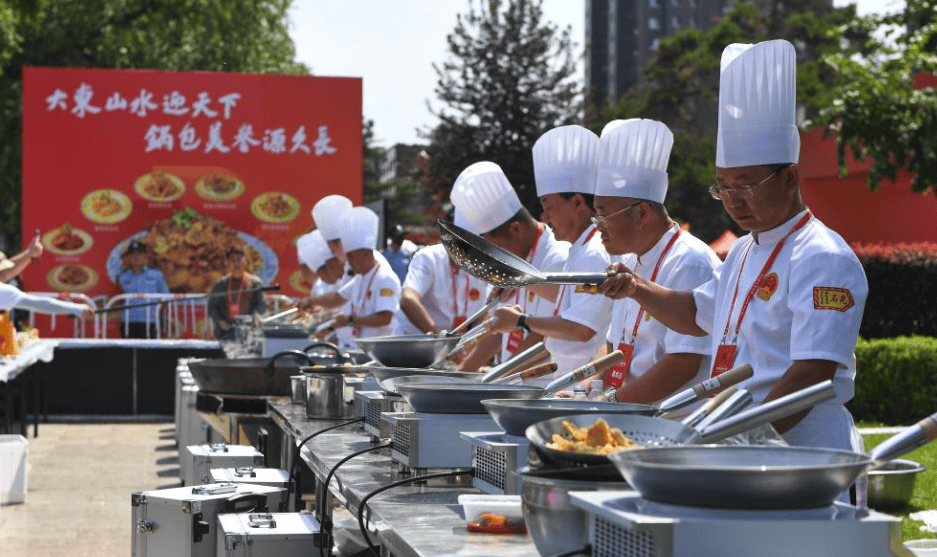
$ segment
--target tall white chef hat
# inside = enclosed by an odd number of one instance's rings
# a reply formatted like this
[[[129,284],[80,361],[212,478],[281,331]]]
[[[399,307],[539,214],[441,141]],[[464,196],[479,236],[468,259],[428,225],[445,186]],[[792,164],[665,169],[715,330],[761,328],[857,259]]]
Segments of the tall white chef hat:
[[[317,229],[300,237],[297,241],[297,251],[300,262],[315,271],[322,267],[333,256],[329,247],[322,235],[320,230]]]
[[[468,231],[475,234],[478,234],[477,230],[474,226],[464,215],[464,211],[454,210],[453,221],[455,225]]]
[[[346,253],[359,249],[376,249],[380,218],[371,210],[365,207],[355,207],[343,213],[338,221],[342,246]]]
[[[522,208],[519,198],[501,168],[495,163],[485,161],[471,164],[456,179],[449,197],[456,208],[457,213],[461,212],[463,216],[479,234],[487,233],[508,221]]]
[[[603,128],[601,132],[601,136],[604,136],[612,130],[616,128],[624,123],[629,120],[616,119],[608,122]]]
[[[603,131],[599,144],[597,159],[598,170],[595,191],[596,196],[629,197],[663,203],[666,196],[668,185],[667,167],[673,143],[673,134],[665,124],[654,120],[644,119],[629,119]]]
[[[588,129],[575,125],[568,125],[554,128],[541,135],[535,143],[532,150],[536,188],[538,196],[560,193],[575,193],[592,194],[596,175],[595,162],[595,155],[598,142],[598,137]]]
[[[339,195],[328,195],[315,204],[311,212],[317,227],[322,233],[323,238],[327,241],[339,239],[340,235],[340,230],[339,219],[344,213],[352,208],[352,202],[346,197]]]
[[[793,45],[783,40],[773,40],[754,44],[731,44],[724,50],[721,61],[716,166],[722,168],[785,163],[797,163],[799,159],[800,140],[795,118],[796,102],[796,54]]]

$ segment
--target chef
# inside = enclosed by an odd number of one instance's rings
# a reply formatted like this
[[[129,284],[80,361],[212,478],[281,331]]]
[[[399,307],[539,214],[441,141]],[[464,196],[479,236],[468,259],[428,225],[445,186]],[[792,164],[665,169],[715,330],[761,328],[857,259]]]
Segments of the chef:
[[[724,50],[721,67],[716,163],[718,180],[709,189],[739,226],[751,232],[733,245],[724,263],[711,281],[691,291],[672,290],[655,284],[619,264],[609,269],[610,278],[599,288],[611,297],[632,297],[654,317],[676,331],[698,335],[711,334],[712,376],[748,361],[754,368],[754,377],[742,385],[753,393],[756,402],[770,400],[825,380],[833,380],[836,398],[773,424],[790,445],[863,450],[851,416],[843,404],[854,395],[855,361],[854,350],[868,289],[863,269],[854,253],[838,234],[826,227],[804,205],[800,197],[799,135],[795,120],[795,51],[791,44],[781,39],[752,45],[732,44]]]
[[[631,119],[606,126],[599,141],[595,193],[596,220],[604,247],[612,255],[637,254],[632,269],[638,276],[671,289],[689,290],[708,282],[721,262],[709,246],[678,226],[669,216],[663,204],[668,188],[667,168],[674,137],[666,125],[655,120]],[[616,299],[606,339],[608,351],[622,350],[626,360],[613,368],[606,378],[606,386],[611,388],[609,400],[647,404],[663,399],[689,383],[707,379],[710,366],[710,337],[680,334],[671,330],[645,312],[634,299]]]
[[[411,335],[425,333],[437,334],[444,330],[450,331],[465,322],[466,318],[484,305],[486,297],[487,283],[463,271],[453,262],[442,244],[437,244],[420,249],[414,254],[401,290],[400,307],[395,316],[394,335]],[[455,217],[456,224],[471,231],[471,225],[457,213]]]
[[[94,319],[94,307],[81,303],[75,303],[46,296],[39,296],[26,293],[11,285],[0,283],[0,312],[7,312],[15,308],[30,311],[48,314],[66,314],[85,319]]]
[[[355,276],[335,292],[307,298],[300,306],[304,309],[319,306],[329,309],[339,308],[348,304],[351,311],[340,310],[334,327],[351,327],[353,338],[365,338],[390,335],[393,314],[397,311],[400,294],[400,282],[393,270],[384,262],[378,261],[376,251],[380,218],[372,211],[364,207],[355,207],[345,212],[339,220],[341,246]]]
[[[561,270],[569,251],[569,244],[557,240],[548,226],[534,219],[522,205],[513,187],[497,164],[485,161],[468,166],[457,178],[450,195],[457,214],[461,213],[476,231],[484,238],[504,249],[526,260],[538,270],[546,272]],[[460,365],[461,369],[476,370],[499,352],[502,361],[542,340],[542,336],[529,330],[522,322],[519,328],[506,335],[488,335],[479,340],[475,348]],[[553,314],[553,304],[525,287],[506,294],[506,304],[520,306],[523,313],[532,316],[549,316]]]
[[[332,253],[320,230],[315,230],[302,236],[297,242],[297,248],[300,261],[317,276],[310,291],[310,296],[315,296],[336,290],[344,273],[344,267],[340,260]]]
[[[311,211],[316,227],[320,231],[330,250],[342,267],[342,272],[333,287],[327,291],[335,291],[351,280],[353,272],[346,259],[340,236],[341,227],[340,222],[342,215],[353,207],[352,203],[347,197],[332,194],[324,197],[317,202]],[[334,331],[339,347],[345,349],[355,348],[351,326],[336,327]],[[351,311],[350,305],[346,305],[337,309],[345,315],[349,315]]]
[[[610,261],[592,220],[596,171],[595,158],[599,138],[592,132],[580,126],[570,125],[556,128],[544,133],[535,143],[533,149],[534,172],[537,192],[542,206],[542,221],[550,226],[556,239],[571,243],[562,271],[599,272],[608,267]],[[609,326],[612,304],[609,299],[576,285],[538,285],[530,289],[548,300],[553,306],[549,315],[528,316],[517,306],[499,308],[494,312],[497,319],[496,331],[509,333],[521,325],[545,337],[545,345],[558,369],[557,374],[569,372],[591,361],[602,346]]]

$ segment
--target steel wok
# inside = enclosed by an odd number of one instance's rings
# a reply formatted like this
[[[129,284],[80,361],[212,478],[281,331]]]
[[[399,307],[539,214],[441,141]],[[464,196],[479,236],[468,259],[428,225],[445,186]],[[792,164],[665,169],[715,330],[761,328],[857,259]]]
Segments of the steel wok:
[[[356,344],[366,353],[379,363],[388,367],[425,368],[438,361],[442,360],[459,342],[462,336],[412,335],[374,337],[362,339],[355,339]]]
[[[556,449],[547,446],[555,433],[564,433],[563,421],[567,421],[583,429],[593,425],[599,417],[603,418],[611,428],[617,428],[628,438],[642,447],[653,447],[711,443],[809,408],[818,403],[836,396],[831,381],[825,381],[756,407],[745,410],[733,416],[711,424],[698,430],[682,423],[662,418],[636,415],[604,415],[598,414],[576,415],[550,419],[527,427],[525,434],[535,452],[547,464],[553,466],[591,466],[611,463],[607,455],[580,453]]]
[[[729,446],[663,447],[614,454],[609,457],[629,483],[646,498],[654,501],[684,505],[752,509],[814,508],[828,506],[864,472],[925,444],[937,437],[937,414],[933,414],[885,441],[867,455],[841,450],[807,447]]]

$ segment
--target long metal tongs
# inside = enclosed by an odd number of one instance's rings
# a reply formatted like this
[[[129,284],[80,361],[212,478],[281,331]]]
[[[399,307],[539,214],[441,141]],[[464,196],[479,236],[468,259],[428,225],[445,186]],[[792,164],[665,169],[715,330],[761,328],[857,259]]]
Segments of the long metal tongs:
[[[105,308],[94,309],[94,313],[105,313],[117,311],[124,311],[130,308],[153,306],[182,301],[187,302],[198,300],[208,299],[223,296],[228,296],[242,293],[272,291],[278,291],[281,287],[278,285],[264,286],[238,290],[211,293],[192,298],[175,297],[151,302],[135,303]]]

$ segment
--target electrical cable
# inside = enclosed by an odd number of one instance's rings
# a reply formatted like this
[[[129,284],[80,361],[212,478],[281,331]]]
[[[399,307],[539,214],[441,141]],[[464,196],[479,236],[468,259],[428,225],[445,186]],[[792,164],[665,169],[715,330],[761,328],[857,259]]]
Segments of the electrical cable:
[[[295,474],[296,470],[303,446],[309,441],[320,434],[352,424],[364,421],[363,417],[344,422],[316,431],[305,438],[298,444],[290,465],[288,481],[288,494],[294,492],[294,487],[298,497],[300,496],[299,492],[298,479]]]
[[[361,501],[357,513],[357,518],[360,530],[369,548],[375,557],[381,557],[378,547],[374,545],[369,536],[365,527],[363,515],[368,500],[381,493],[392,488],[423,480],[448,477],[453,477],[468,474],[470,475],[474,473],[474,469],[468,469],[464,470],[457,470],[449,472],[429,474],[407,478],[393,482],[374,491],[365,496]]]

